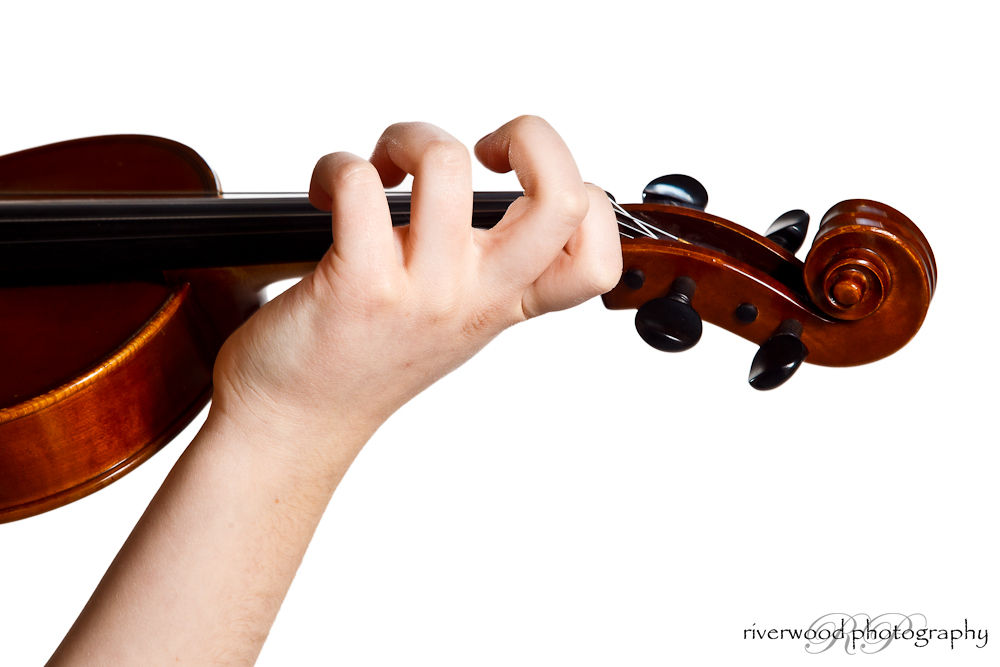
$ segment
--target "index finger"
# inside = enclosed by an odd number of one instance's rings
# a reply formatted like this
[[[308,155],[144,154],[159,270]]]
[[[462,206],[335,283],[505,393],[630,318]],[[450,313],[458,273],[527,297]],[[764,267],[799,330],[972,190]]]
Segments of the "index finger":
[[[367,269],[376,266],[386,270],[399,263],[395,248],[394,234],[388,205],[379,174],[370,162],[345,151],[321,157],[314,169],[309,194],[310,202],[317,208],[331,211],[333,244],[332,251],[335,256],[354,266]]]

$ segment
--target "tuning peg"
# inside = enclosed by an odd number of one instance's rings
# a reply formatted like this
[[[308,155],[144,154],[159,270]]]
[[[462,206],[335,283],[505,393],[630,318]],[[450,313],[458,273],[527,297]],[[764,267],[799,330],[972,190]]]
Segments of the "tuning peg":
[[[692,177],[681,174],[674,174],[659,177],[647,184],[643,191],[643,202],[682,206],[702,210],[706,208],[708,200],[707,191],[701,183]]]
[[[702,319],[689,302],[695,290],[695,283],[690,277],[682,276],[674,280],[668,294],[664,297],[654,299],[642,305],[636,313],[635,324],[637,331],[642,339],[651,346],[661,351],[678,352],[691,348],[699,341],[702,333]]]
[[[801,247],[806,235],[810,218],[807,212],[799,209],[795,209],[782,214],[770,225],[765,233],[765,237],[794,254]]]
[[[808,349],[801,340],[802,326],[797,320],[790,319],[785,321],[770,338],[761,345],[753,360],[748,378],[751,386],[759,390],[766,390],[776,388],[790,378],[799,367],[808,354]]]

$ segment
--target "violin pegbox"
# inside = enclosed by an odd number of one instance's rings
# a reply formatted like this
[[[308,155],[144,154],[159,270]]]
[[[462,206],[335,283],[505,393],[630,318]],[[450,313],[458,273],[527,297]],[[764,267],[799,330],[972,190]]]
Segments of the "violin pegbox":
[[[701,317],[690,303],[695,287],[695,282],[683,275],[674,280],[667,294],[649,301],[638,308],[635,319],[635,327],[641,338],[651,346],[661,351],[676,352],[688,350],[699,342],[703,329]],[[703,211],[707,205],[708,193],[704,186],[694,178],[683,174],[673,174],[659,177],[647,184],[642,193],[643,202],[684,207]],[[641,270],[634,269],[625,272],[623,279],[629,284],[641,286],[644,279]]]
[[[795,257],[807,234],[809,215],[797,208],[780,215],[762,235],[704,211],[708,198],[705,188],[692,177],[674,174],[652,180],[643,191],[643,205],[614,205],[621,230],[624,263],[622,281],[602,298],[609,309],[636,308],[635,327],[645,342],[662,351],[684,351],[700,340],[703,319],[760,345],[750,369],[749,382],[756,389],[772,389],[784,383],[805,361],[828,366],[858,365],[882,358],[902,347],[919,330],[937,282],[934,256],[923,234],[909,219],[891,207],[869,200],[849,200],[836,205],[825,215],[804,263]]]

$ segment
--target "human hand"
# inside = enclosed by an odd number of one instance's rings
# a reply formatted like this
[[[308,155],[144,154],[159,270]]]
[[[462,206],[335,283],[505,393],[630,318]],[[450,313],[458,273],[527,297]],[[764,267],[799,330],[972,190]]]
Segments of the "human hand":
[[[620,278],[622,261],[616,221],[604,191],[583,183],[568,149],[553,129],[542,119],[524,115],[478,141],[474,153],[485,166],[500,173],[514,170],[525,192],[492,230],[472,229],[471,160],[465,147],[444,131],[422,122],[391,125],[380,138],[370,161],[345,152],[322,157],[313,174],[309,200],[318,208],[331,211],[334,243],[311,275],[266,305],[226,342],[216,362],[213,411],[274,434],[276,439],[347,438],[360,445],[402,404],[472,356],[503,329],[527,318],[574,305],[612,288]],[[414,175],[410,226],[392,228],[384,188],[398,185],[408,172]]]
[[[479,141],[475,153],[489,169],[516,172],[525,191],[492,231],[471,228],[472,197],[469,154],[456,140],[434,126],[416,123],[391,126],[379,141],[370,162],[346,153],[330,154],[317,164],[309,197],[316,206],[331,209],[334,243],[311,275],[263,307],[227,340],[216,361],[214,401],[208,420],[177,463],[51,662],[76,665],[100,655],[105,663],[146,664],[156,656],[196,663],[208,655],[248,664],[255,660],[328,500],[362,444],[397,407],[476,352],[506,326],[548,311],[568,307],[611,288],[619,279],[622,261],[615,218],[604,191],[584,184],[563,141],[543,120],[522,116]],[[398,184],[407,172],[414,175],[410,227],[393,229],[383,187]]]

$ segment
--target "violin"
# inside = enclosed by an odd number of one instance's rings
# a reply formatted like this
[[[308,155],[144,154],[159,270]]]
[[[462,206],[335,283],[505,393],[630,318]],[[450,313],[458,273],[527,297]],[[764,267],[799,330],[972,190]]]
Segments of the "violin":
[[[306,274],[333,243],[328,213],[315,210],[304,197],[224,197],[212,169],[194,150],[176,142],[151,136],[115,135],[61,142],[0,157],[0,351],[0,523],[50,510],[96,491],[138,466],[178,433],[209,400],[215,356],[226,338],[262,304],[262,289],[277,280]],[[698,343],[705,320],[758,344],[748,380],[755,389],[771,389],[785,382],[804,361],[831,366],[864,364],[892,354],[917,334],[935,289],[936,265],[930,245],[915,224],[897,210],[872,200],[850,200],[834,205],[823,217],[804,263],[794,256],[806,237],[809,215],[797,209],[781,215],[763,236],[705,211],[708,193],[694,178],[674,174],[653,180],[643,191],[643,203],[619,205],[610,194],[622,237],[623,275],[618,285],[601,298],[609,309],[636,309],[635,326],[643,341],[662,351],[682,351]],[[486,229],[496,224],[520,192],[476,193],[472,225]],[[393,225],[408,223],[409,194],[387,193]]]

